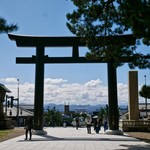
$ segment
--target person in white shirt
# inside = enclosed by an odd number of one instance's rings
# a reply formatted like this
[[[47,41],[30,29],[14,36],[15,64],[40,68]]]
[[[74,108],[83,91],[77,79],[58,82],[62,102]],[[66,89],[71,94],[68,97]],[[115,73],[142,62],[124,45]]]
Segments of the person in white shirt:
[[[91,123],[92,121],[91,116],[87,116],[85,120],[87,129],[87,133],[90,134],[91,134]]]

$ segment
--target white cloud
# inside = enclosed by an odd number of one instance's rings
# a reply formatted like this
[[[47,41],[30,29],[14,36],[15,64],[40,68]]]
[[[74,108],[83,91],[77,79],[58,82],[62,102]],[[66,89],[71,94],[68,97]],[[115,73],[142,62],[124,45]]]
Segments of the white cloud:
[[[83,84],[79,83],[70,83],[66,80],[62,79],[55,79],[47,78],[45,79],[44,90],[44,104],[48,103],[65,104],[63,103],[68,102],[71,104],[89,104],[93,105],[98,104],[104,104],[108,103],[108,88],[101,83],[103,82],[99,79],[95,80],[91,80]],[[19,85],[19,95],[20,103],[23,103],[34,104],[34,84],[32,83],[24,82],[20,82]],[[128,104],[128,84],[118,83],[118,100],[119,104]],[[17,79],[15,78],[7,78],[5,79],[0,79],[0,82],[4,81],[3,82],[8,89],[12,91],[13,92],[8,95],[11,95],[15,97],[17,97],[18,88]],[[143,101],[143,98],[138,98],[142,101]]]
[[[10,84],[17,83],[18,82],[16,78],[12,77],[8,77],[10,78],[4,78],[0,79],[0,82],[5,83],[3,84],[8,83],[12,83]]]
[[[121,103],[127,103],[128,97],[128,85],[126,84],[120,83],[119,82],[117,86],[118,90],[118,101],[120,102],[121,100]]]
[[[55,79],[47,78],[44,80],[45,84],[60,84],[66,82],[68,81],[63,79],[59,78],[61,79]]]
[[[85,86],[90,87],[94,87],[98,86],[103,82],[99,80],[101,79],[96,79],[98,80],[92,80],[86,83],[85,82]]]
[[[81,92],[81,98],[84,99],[88,99],[89,98],[89,94],[88,91],[83,91],[85,92]]]

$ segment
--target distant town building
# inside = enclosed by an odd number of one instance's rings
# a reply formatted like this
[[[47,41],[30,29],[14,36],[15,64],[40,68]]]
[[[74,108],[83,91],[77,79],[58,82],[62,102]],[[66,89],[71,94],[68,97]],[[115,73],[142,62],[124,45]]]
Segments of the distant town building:
[[[69,102],[67,105],[65,102],[64,107],[64,114],[67,115],[72,116],[72,114],[76,113],[74,111],[70,111],[70,109]]]
[[[87,108],[79,107],[80,108],[76,108],[76,113],[87,113]]]
[[[24,126],[25,124],[25,120],[27,116],[35,117],[34,116],[34,105],[20,105],[19,108],[19,112],[18,116],[19,120],[19,126]],[[6,112],[7,109],[7,113],[5,112],[5,113],[7,117],[8,118],[9,118],[13,121],[13,125],[16,126],[17,126],[17,108],[18,107],[14,106],[11,108],[12,107],[7,107],[7,108],[6,110],[5,106],[4,109]]]
[[[68,115],[69,114],[70,114],[69,106],[70,105],[65,103],[64,106],[64,114]]]

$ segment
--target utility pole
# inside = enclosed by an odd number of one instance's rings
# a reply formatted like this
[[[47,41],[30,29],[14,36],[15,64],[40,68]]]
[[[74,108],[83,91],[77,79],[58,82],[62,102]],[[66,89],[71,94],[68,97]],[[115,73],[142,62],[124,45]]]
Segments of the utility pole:
[[[17,101],[17,125],[19,128],[19,79],[17,79],[18,85],[18,95],[17,98],[18,96]]]
[[[145,97],[145,105],[146,115],[146,119],[148,114],[147,111],[147,97]],[[146,85],[146,75],[144,75],[145,81],[145,87]]]

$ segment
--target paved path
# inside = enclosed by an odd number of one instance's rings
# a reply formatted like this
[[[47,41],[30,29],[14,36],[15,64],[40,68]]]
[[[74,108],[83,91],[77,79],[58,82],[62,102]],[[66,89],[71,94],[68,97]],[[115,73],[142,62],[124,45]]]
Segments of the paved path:
[[[48,134],[44,136],[34,135],[33,136],[31,141],[25,141],[24,139],[24,135],[2,142],[0,142],[0,150],[128,150],[126,149],[133,150],[150,150],[150,144],[138,140],[134,138],[129,137],[125,135],[124,136],[112,135],[105,135],[102,130],[99,134],[95,133],[93,129],[92,130],[92,134],[87,134],[86,129],[87,128],[79,128],[77,131],[76,128],[71,127],[63,128],[59,128],[55,127],[57,128],[44,128],[44,130],[46,130]]]

